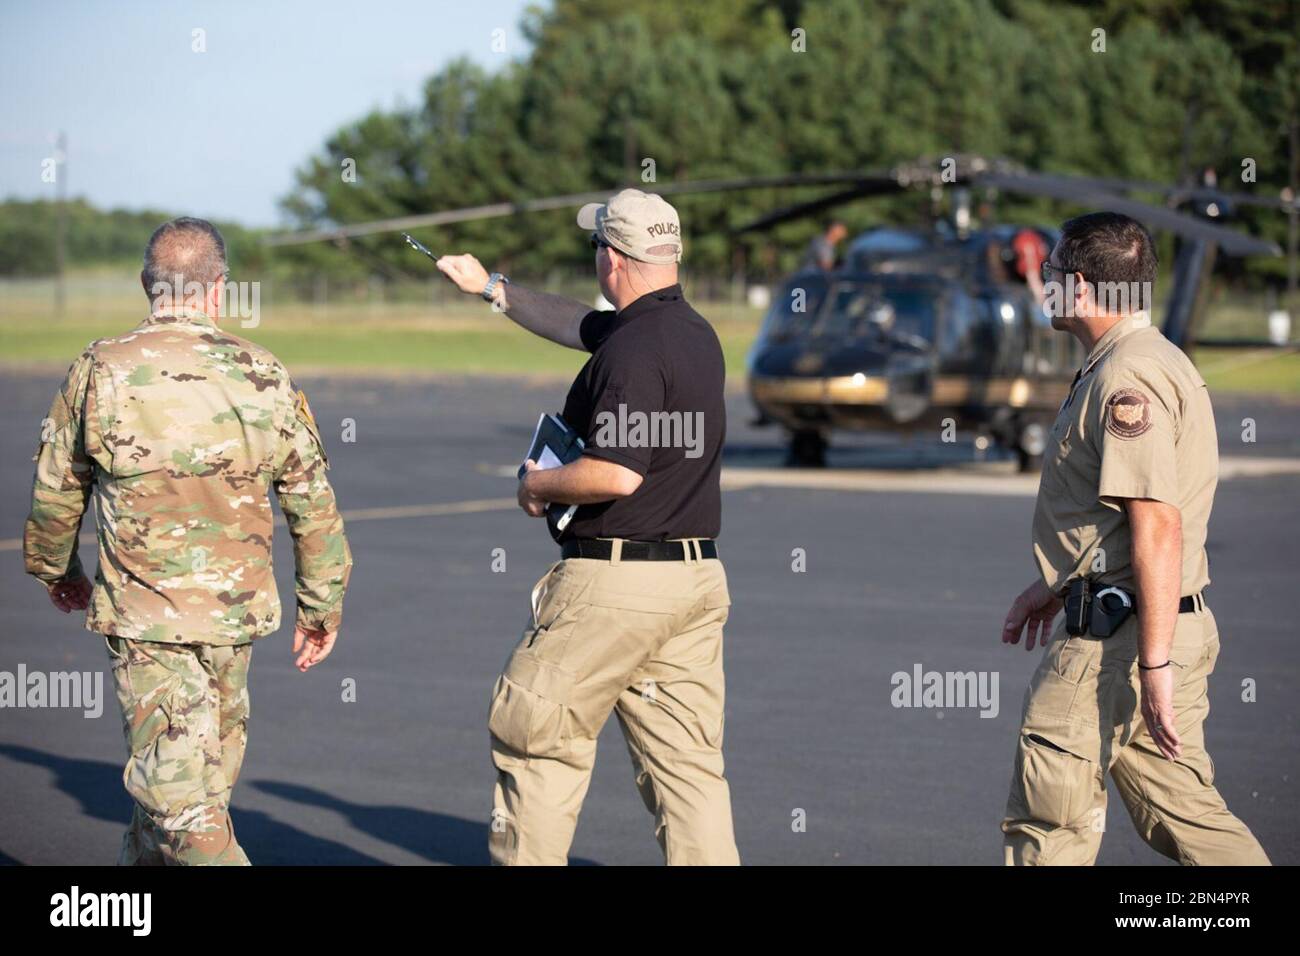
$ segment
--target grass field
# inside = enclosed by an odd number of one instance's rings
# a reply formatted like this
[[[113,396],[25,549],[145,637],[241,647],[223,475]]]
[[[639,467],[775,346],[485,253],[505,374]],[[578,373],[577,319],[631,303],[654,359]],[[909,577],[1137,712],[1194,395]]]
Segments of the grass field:
[[[576,372],[584,360],[580,353],[554,346],[528,333],[475,298],[459,297],[448,301],[314,304],[262,302],[257,327],[242,327],[240,318],[223,319],[223,327],[270,350],[291,369],[323,368],[349,371],[564,375]],[[74,288],[62,318],[55,316],[49,287],[0,283],[0,360],[10,364],[68,364],[91,340],[129,330],[143,317],[144,295],[119,284],[85,284]],[[745,355],[763,315],[743,305],[711,303],[704,309],[723,343],[730,374],[743,373]]]
[[[460,298],[425,302],[365,302],[316,304],[262,302],[258,326],[244,329],[237,318],[224,322],[231,331],[267,347],[292,370],[336,370],[351,372],[558,376],[572,375],[584,361],[580,353],[555,347],[529,334],[476,300]],[[49,283],[0,283],[0,362],[12,366],[67,365],[89,341],[128,330],[142,318],[143,295],[119,280],[88,279],[71,283],[64,317],[56,317]],[[1212,390],[1300,395],[1300,351],[1199,349],[1194,356]],[[700,308],[719,332],[730,376],[739,382],[744,373],[744,360],[762,316],[760,311],[738,303],[701,303]],[[1243,310],[1223,306],[1210,320],[1215,333],[1263,334],[1247,325]]]

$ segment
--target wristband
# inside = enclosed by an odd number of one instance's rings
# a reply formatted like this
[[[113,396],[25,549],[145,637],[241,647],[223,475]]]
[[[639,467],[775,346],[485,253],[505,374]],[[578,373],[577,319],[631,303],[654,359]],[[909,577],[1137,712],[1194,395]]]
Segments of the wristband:
[[[1167,660],[1164,664],[1151,666],[1143,665],[1140,661],[1138,664],[1140,670],[1147,671],[1162,669],[1169,666],[1172,662],[1171,660]]]

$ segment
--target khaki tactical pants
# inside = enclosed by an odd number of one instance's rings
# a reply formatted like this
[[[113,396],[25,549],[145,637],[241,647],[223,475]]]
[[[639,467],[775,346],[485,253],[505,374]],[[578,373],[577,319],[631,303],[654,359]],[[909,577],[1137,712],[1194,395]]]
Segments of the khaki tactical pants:
[[[725,573],[720,560],[620,562],[617,552],[611,560],[571,559],[556,563],[533,590],[533,617],[494,688],[489,713],[493,761],[498,771],[489,841],[494,864],[565,864],[593,767],[598,735],[612,710],[617,716],[632,759],[638,789],[655,819],[656,834],[668,864],[738,865],[728,787],[723,771],[724,682],[722,640],[730,603]]]
[[[1175,723],[1182,745],[1182,758],[1170,762],[1157,750],[1141,716],[1137,646],[1138,621],[1133,615],[1111,638],[1069,637],[1060,623],[1027,692],[1014,773],[1004,821],[1006,863],[1020,865],[1045,864],[1090,865],[1095,861],[1103,835],[1107,797],[1104,776],[1108,770],[1139,834],[1154,850],[1183,864],[1220,865],[1268,864],[1268,858],[1248,828],[1230,812],[1214,786],[1214,766],[1205,748],[1203,725],[1209,709],[1206,683],[1220,650],[1214,615],[1202,603],[1197,611],[1179,615],[1172,649]]]
[[[106,636],[129,755],[122,781],[135,802],[133,820],[124,838],[118,865],[248,865],[248,860],[236,841],[229,813],[231,793],[243,761],[249,705],[247,681],[252,645],[220,646],[166,644]]]

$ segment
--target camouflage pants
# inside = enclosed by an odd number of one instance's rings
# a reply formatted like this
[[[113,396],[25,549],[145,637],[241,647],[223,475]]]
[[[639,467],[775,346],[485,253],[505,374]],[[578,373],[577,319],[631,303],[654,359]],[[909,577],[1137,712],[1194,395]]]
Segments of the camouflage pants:
[[[244,757],[249,700],[247,678],[253,645],[221,646],[166,644],[105,636],[129,754],[122,780],[135,802],[133,819],[123,841],[119,865],[248,865],[248,860],[235,838],[229,812],[230,797]]]

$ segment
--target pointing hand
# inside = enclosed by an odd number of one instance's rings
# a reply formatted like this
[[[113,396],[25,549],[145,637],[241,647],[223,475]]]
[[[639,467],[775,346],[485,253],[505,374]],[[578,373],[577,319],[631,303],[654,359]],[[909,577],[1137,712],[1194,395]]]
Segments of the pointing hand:
[[[487,284],[489,277],[488,272],[474,256],[469,254],[445,255],[436,260],[436,267],[464,293],[477,295],[482,293]]]

